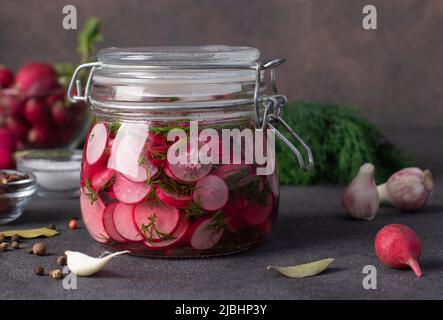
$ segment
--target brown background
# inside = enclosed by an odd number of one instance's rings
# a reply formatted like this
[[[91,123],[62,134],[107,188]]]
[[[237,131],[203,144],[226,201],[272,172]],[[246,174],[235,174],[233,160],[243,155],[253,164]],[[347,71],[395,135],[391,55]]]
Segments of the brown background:
[[[291,100],[298,99],[317,100],[359,105],[371,120],[385,127],[434,127],[443,125],[443,66],[443,0],[300,0],[248,0],[154,0],[150,1],[134,0],[91,0],[87,1],[43,0],[0,0],[0,63],[15,68],[29,60],[66,61],[76,61],[76,31],[67,31],[62,28],[62,7],[66,4],[74,4],[78,10],[80,26],[90,15],[98,16],[103,22],[103,32],[105,39],[101,46],[113,46],[225,44],[254,46],[261,49],[265,57],[285,56],[289,61],[279,73],[281,91],[287,94]],[[375,31],[366,31],[361,28],[362,9],[365,4],[375,4],[378,10],[379,29]]]

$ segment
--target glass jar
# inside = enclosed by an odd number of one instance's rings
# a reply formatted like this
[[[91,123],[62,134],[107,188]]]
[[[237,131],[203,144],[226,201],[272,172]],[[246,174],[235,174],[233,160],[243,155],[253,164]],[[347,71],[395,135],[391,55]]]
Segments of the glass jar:
[[[98,62],[82,65],[75,72],[67,94],[71,101],[84,101],[91,106],[96,119],[85,143],[81,176],[80,199],[83,221],[90,235],[97,241],[117,250],[130,250],[133,254],[157,257],[195,257],[221,255],[245,250],[262,243],[269,235],[278,213],[279,195],[278,171],[273,151],[274,133],[286,142],[296,154],[303,169],[312,167],[312,157],[309,149],[280,117],[287,98],[276,93],[275,67],[285,61],[278,59],[263,63],[259,62],[259,50],[246,47],[204,46],[195,47],[108,48],[99,52]],[[280,121],[308,153],[308,164],[284,135],[274,127]],[[81,83],[75,79],[82,68],[91,68],[84,95],[80,94]],[[274,95],[265,96],[265,69],[270,69]],[[72,95],[76,83],[78,95]]]

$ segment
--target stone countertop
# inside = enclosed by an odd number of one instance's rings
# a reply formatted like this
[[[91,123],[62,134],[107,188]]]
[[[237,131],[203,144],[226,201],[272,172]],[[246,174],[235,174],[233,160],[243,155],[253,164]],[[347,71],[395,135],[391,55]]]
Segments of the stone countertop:
[[[63,289],[62,282],[45,277],[34,276],[33,270],[36,265],[55,267],[55,259],[67,249],[81,251],[94,256],[100,255],[105,249],[90,239],[84,227],[74,231],[67,229],[67,220],[80,214],[78,200],[49,200],[36,199],[20,219],[7,226],[1,226],[0,230],[39,227],[54,222],[62,235],[44,240],[50,253],[43,257],[28,255],[24,249],[0,253],[0,282],[2,286],[0,300],[7,299],[428,299],[432,298],[443,299],[443,190],[441,163],[441,152],[434,144],[443,130],[423,131],[419,134],[408,131],[400,134],[391,132],[397,142],[415,155],[418,164],[431,168],[435,172],[436,191],[426,209],[417,213],[402,213],[393,208],[384,208],[380,210],[376,219],[370,222],[349,220],[341,211],[339,202],[342,186],[284,187],[282,191],[280,215],[269,241],[261,247],[241,253],[223,257],[203,259],[151,259],[129,256],[121,256],[110,262],[106,268],[94,277],[78,278],[76,290]],[[423,278],[416,278],[411,270],[392,270],[381,265],[375,256],[373,245],[374,236],[380,228],[389,223],[403,223],[413,228],[421,237],[423,244],[423,253],[421,263],[424,273]],[[336,260],[328,271],[318,276],[304,279],[288,279],[265,269],[269,265],[284,266],[308,262],[333,256]],[[375,265],[377,272],[377,290],[365,290],[362,285],[363,276],[362,270],[365,265]],[[22,242],[24,246],[30,246],[35,240]]]

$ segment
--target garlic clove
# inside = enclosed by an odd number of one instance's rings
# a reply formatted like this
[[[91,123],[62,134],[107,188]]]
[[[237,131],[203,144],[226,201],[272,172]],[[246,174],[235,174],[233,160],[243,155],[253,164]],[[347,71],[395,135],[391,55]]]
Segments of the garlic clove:
[[[365,220],[373,220],[379,207],[379,196],[376,187],[374,176],[375,167],[370,163],[366,163],[361,166],[357,175],[342,195],[342,206],[347,214],[353,218]]]
[[[116,256],[127,253],[131,253],[128,251],[124,251],[116,252],[110,255],[107,251],[98,258],[91,257],[87,255],[80,252],[70,251],[64,251],[67,258],[67,265],[71,271],[77,275],[82,276],[90,276],[96,273],[102,269],[110,260]]]
[[[428,170],[423,171],[418,168],[413,167],[403,169],[393,174],[386,183],[378,186],[377,188],[382,203],[388,203],[393,205],[403,211],[416,211],[426,205],[428,199],[434,188],[433,178],[431,172]]]

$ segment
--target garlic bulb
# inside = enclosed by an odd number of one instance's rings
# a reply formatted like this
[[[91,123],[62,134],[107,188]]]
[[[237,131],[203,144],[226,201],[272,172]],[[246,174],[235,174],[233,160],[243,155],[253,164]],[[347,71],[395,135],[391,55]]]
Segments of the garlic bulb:
[[[375,169],[373,165],[367,162],[366,164],[362,165],[357,175],[345,191],[342,197],[342,206],[347,214],[356,219],[373,220],[379,207],[379,197],[374,178],[374,173]]]
[[[380,185],[377,187],[382,203],[387,203],[392,204],[403,211],[415,211],[421,208],[426,204],[428,199],[434,188],[433,178],[431,172],[428,170],[423,171],[418,168],[405,168],[393,174],[385,184]]]
[[[66,251],[65,254],[67,257],[67,265],[71,271],[77,275],[82,276],[89,276],[94,274],[99,271],[114,257],[122,254],[129,253],[129,251],[122,251],[111,254],[108,252],[106,252],[97,258],[91,257],[80,252]]]

